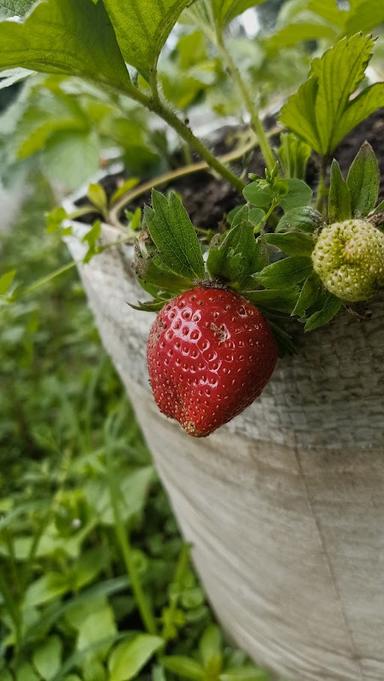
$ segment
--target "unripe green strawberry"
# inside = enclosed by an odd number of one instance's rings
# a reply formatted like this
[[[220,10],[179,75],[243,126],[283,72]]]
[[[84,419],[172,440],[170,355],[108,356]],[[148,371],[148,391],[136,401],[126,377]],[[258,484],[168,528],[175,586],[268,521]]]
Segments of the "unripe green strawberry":
[[[258,309],[241,296],[227,289],[208,287],[201,285],[188,291],[169,301],[157,316],[148,338],[147,357],[151,386],[158,406],[164,414],[177,420],[188,434],[198,437],[207,435],[245,409],[262,391],[271,376],[277,360],[277,346],[267,321]]]
[[[321,231],[312,255],[314,269],[328,290],[341,299],[350,302],[356,302],[366,300],[372,296],[379,287],[384,285],[384,234],[366,220],[350,219],[345,221],[329,225]]]

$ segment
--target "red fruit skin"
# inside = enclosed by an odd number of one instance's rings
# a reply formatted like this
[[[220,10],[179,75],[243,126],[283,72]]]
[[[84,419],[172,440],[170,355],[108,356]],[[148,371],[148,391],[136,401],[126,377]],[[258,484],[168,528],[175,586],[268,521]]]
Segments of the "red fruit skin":
[[[260,311],[243,297],[227,289],[201,285],[188,291],[169,301],[158,314],[149,334],[147,349],[147,360],[151,386],[158,407],[165,415],[177,420],[188,434],[198,437],[206,436],[241,412],[259,396],[270,378],[277,360],[277,345],[268,323]]]

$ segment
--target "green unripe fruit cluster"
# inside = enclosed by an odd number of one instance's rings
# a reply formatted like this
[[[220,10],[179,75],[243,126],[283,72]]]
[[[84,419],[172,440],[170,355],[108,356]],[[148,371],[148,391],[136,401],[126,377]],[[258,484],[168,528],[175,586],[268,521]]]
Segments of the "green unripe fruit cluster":
[[[355,302],[367,300],[373,295],[380,286],[384,286],[384,234],[366,220],[350,219],[342,222],[331,224],[322,230],[316,243],[312,256],[314,269],[327,289],[339,298],[348,302]]]

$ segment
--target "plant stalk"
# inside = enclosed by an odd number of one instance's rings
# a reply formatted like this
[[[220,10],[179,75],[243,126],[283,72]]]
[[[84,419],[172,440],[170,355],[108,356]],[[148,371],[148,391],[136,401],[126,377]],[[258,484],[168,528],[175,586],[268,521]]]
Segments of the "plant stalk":
[[[244,182],[227,167],[217,159],[204,143],[196,137],[188,125],[183,122],[164,102],[157,98],[148,100],[148,108],[159,116],[173,128],[187,144],[191,146],[207,163],[209,167],[216,171],[221,177],[229,182],[237,191],[241,193],[245,186]]]
[[[319,181],[317,189],[316,200],[316,207],[326,218],[326,200],[328,193],[328,188],[326,182],[328,160],[328,156],[322,156],[320,160],[320,168]]]
[[[150,603],[144,590],[133,557],[129,537],[124,526],[119,507],[119,501],[121,496],[121,492],[112,466],[111,457],[111,453],[108,441],[106,444],[106,455],[108,479],[110,498],[114,520],[114,527],[116,535],[130,582],[133,594],[141,617],[147,631],[151,634],[157,634],[157,628],[155,618]]]
[[[234,81],[243,100],[245,106],[250,116],[252,129],[256,133],[262,154],[268,170],[270,173],[274,168],[276,163],[272,148],[269,142],[267,134],[262,123],[258,109],[249,92],[246,84],[235,62],[225,44],[221,29],[216,29],[216,41],[217,47],[227,65],[228,70]]]

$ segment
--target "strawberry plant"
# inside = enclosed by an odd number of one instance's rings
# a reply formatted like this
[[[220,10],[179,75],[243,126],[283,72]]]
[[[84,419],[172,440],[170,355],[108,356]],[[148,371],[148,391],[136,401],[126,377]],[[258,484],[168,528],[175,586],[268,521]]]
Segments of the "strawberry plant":
[[[156,399],[163,412],[178,419],[190,434],[206,435],[244,408],[260,393],[274,369],[277,343],[280,353],[300,349],[300,331],[314,331],[356,302],[366,302],[383,288],[383,214],[379,199],[379,171],[373,148],[364,143],[349,169],[342,169],[333,158],[341,142],[364,120],[384,105],[384,83],[367,81],[366,73],[376,42],[370,34],[356,32],[357,12],[363,11],[363,31],[373,30],[382,20],[382,11],[363,2],[343,9],[332,2],[318,3],[284,3],[274,36],[266,36],[263,42],[272,62],[277,42],[288,46],[310,39],[318,40],[307,80],[283,103],[272,135],[265,126],[260,110],[263,95],[249,87],[249,72],[243,71],[230,47],[229,26],[243,11],[262,3],[255,0],[195,0],[148,0],[126,4],[125,0],[47,0],[40,2],[2,3],[8,13],[24,14],[22,21],[0,21],[0,66],[11,80],[34,71],[80,79],[118,98],[127,98],[142,110],[161,119],[178,134],[188,159],[192,151],[202,159],[197,169],[208,168],[239,195],[213,235],[200,224],[193,225],[178,193],[152,193],[152,206],[141,210],[136,201],[150,188],[172,184],[173,178],[196,171],[193,163],[139,185],[128,184],[111,197],[102,187],[90,186],[85,203],[75,215],[95,213],[118,229],[117,244],[136,241],[136,274],[149,299],[137,305],[138,309],[159,312],[148,342],[148,359],[151,380]],[[239,113],[246,111],[249,125],[247,146],[219,157],[206,141],[195,134],[182,112],[188,101],[181,88],[175,100],[178,112],[167,98],[170,78],[160,74],[159,61],[169,35],[179,18],[197,32],[199,49],[212,59],[218,59],[237,97]],[[102,223],[96,220],[83,240],[88,246],[84,263],[113,244],[102,245]],[[249,172],[247,155],[257,146],[266,173],[256,174]],[[2,283],[2,299],[18,298],[13,275],[5,273]],[[210,378],[205,351],[210,351],[219,367]],[[62,210],[51,215],[50,229],[58,228],[65,214]],[[194,65],[184,40],[181,63]],[[317,177],[309,182],[309,162]],[[138,223],[143,229],[136,240]],[[65,223],[63,235],[72,229]]]

